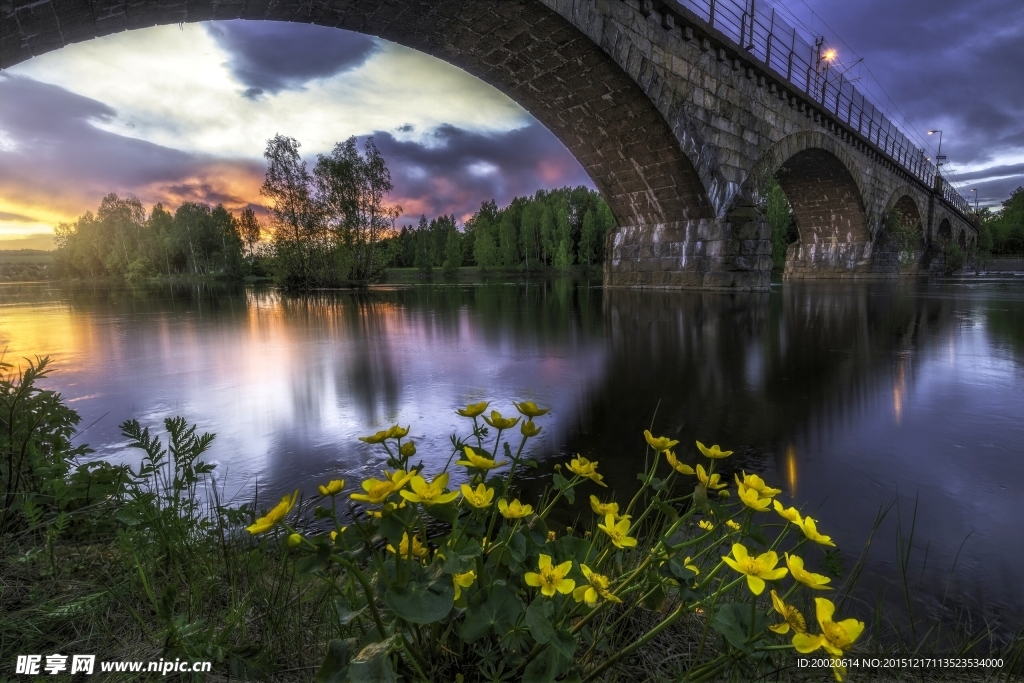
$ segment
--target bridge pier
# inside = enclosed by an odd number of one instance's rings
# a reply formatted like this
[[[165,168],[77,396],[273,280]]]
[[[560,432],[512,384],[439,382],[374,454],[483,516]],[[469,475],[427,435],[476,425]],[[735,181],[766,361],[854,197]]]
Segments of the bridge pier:
[[[755,207],[745,206],[733,210],[726,218],[688,220],[636,226],[623,226],[608,234],[606,242],[605,285],[614,287],[692,289],[742,291],[768,291],[772,266],[770,229],[764,217]]]

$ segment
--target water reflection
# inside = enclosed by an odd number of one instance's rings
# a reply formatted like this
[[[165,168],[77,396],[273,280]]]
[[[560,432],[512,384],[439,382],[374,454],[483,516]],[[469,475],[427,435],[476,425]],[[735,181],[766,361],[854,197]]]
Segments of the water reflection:
[[[448,434],[462,427],[452,408],[484,398],[533,400],[553,407],[537,446],[543,475],[557,458],[576,451],[599,459],[607,480],[623,495],[632,488],[644,454],[641,432],[648,427],[689,444],[698,439],[733,449],[725,471],[759,471],[783,485],[786,500],[813,512],[841,546],[849,567],[865,544],[875,511],[901,493],[904,522],[918,495],[915,550],[914,576],[927,588],[922,601],[935,612],[941,585],[989,618],[1024,606],[1017,568],[1024,565],[1024,544],[1006,541],[1019,538],[1020,495],[1012,483],[1024,477],[1024,394],[1024,286],[995,283],[967,286],[787,286],[767,294],[721,294],[603,290],[583,281],[427,287],[289,296],[270,289],[199,286],[154,289],[64,288],[46,285],[0,287],[0,339],[9,359],[35,353],[55,355],[59,369],[51,380],[83,415],[84,437],[103,458],[127,457],[116,424],[132,416],[150,425],[177,413],[219,435],[212,454],[232,490],[250,490],[256,478],[270,496],[299,483],[308,490],[327,476],[346,476],[352,482],[380,468],[380,460],[354,438],[399,420],[409,425],[426,461],[441,463],[449,456]],[[890,521],[877,536],[864,578],[869,585],[883,587],[895,571],[895,525]],[[695,461],[691,445],[681,455]]]

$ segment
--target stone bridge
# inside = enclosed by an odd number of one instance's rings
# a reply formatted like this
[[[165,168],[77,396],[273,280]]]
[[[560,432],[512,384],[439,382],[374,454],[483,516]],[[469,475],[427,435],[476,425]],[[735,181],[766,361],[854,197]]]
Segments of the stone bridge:
[[[497,0],[0,0],[0,69],[69,44],[125,30],[164,24],[241,18],[312,23],[375,35],[443,59],[503,91],[554,133],[576,157],[607,200],[620,227],[608,236],[605,281],[609,285],[761,290],[768,288],[771,264],[770,231],[758,207],[766,179],[776,176],[791,203],[800,237],[787,254],[786,278],[890,277],[931,267],[943,241],[974,242],[977,234],[963,203],[916,148],[839,75],[801,48],[798,36],[761,0],[716,0],[684,0]],[[887,218],[896,214],[918,230],[918,243],[901,254],[886,232]]]

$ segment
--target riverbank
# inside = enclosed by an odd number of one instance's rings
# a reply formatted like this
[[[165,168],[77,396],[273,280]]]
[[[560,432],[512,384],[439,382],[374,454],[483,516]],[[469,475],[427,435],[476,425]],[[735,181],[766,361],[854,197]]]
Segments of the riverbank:
[[[0,394],[6,413],[20,424],[30,414],[10,401],[19,394],[26,404],[46,405],[47,427],[34,436],[54,444],[50,470],[30,462],[20,504],[2,509],[0,640],[9,653],[95,654],[98,661],[209,661],[215,667],[206,679],[382,681],[491,680],[487,671],[523,671],[523,680],[550,683],[568,671],[587,681],[663,681],[701,674],[700,680],[770,675],[781,681],[819,679],[822,672],[798,669],[789,643],[795,634],[772,635],[767,625],[786,621],[817,634],[813,604],[787,592],[782,598],[803,610],[807,620],[783,613],[752,581],[717,559],[719,554],[740,555],[735,545],[778,547],[787,530],[796,535],[783,546],[808,558],[831,544],[826,527],[805,526],[794,508],[778,515],[767,505],[780,490],[744,474],[744,484],[764,494],[740,503],[741,487],[722,497],[732,485],[711,472],[733,453],[682,446],[653,436],[640,492],[611,513],[597,462],[576,458],[552,477],[554,496],[519,493],[527,507],[500,506],[493,494],[514,481],[512,472],[489,476],[485,450],[456,449],[484,492],[451,487],[435,509],[422,502],[446,489],[447,475],[432,494],[416,483],[404,495],[416,450],[399,427],[366,439],[395,440],[391,468],[409,473],[378,495],[375,484],[323,479],[318,491],[236,502],[222,500],[207,453],[214,438],[175,418],[152,432],[129,420],[120,429],[142,462],[137,469],[99,463],[81,468],[65,458],[86,453],[58,435],[79,420],[57,397],[36,390],[31,381],[7,379]],[[845,655],[906,656],[918,653],[995,656],[1005,663],[990,675],[1016,671],[1024,645],[1020,637],[994,645],[964,623],[951,632],[940,630],[909,638],[899,617],[879,612],[839,647]],[[848,571],[818,560],[825,574],[793,574],[801,582],[833,583],[840,591],[826,594],[844,616],[865,599],[854,591],[861,564]],[[572,585],[540,591],[530,572],[557,565],[561,582],[572,568]],[[529,428],[511,430],[519,449],[503,451],[525,471],[531,463],[519,458],[528,437],[541,432],[530,420]],[[519,408],[543,427],[545,410],[524,402]],[[701,485],[692,472],[694,457],[709,470]],[[419,506],[435,521],[406,519]],[[584,518],[570,506],[578,487]],[[488,406],[481,403],[460,409],[476,416]],[[409,552],[405,567],[391,548]],[[377,672],[357,672],[357,660]],[[851,679],[871,680],[851,667]],[[786,577],[777,571],[764,578],[774,582]],[[491,413],[489,421],[516,420]]]

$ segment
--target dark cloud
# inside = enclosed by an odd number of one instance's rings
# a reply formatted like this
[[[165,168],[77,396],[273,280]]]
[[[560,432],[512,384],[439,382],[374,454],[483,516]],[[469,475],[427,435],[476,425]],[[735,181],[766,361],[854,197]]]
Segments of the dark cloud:
[[[807,4],[786,3],[793,13],[800,15],[814,33],[819,33],[838,48],[845,64],[856,60],[850,49],[862,58],[894,102],[914,128],[922,133],[931,128],[943,128],[943,153],[948,156],[951,170],[966,164],[981,165],[1024,146],[1024,51],[1024,4],[1017,0],[980,0],[968,3],[963,0],[859,0],[855,2],[833,2],[829,0],[807,0]],[[866,91],[875,88],[865,68],[855,66],[849,73],[862,76],[860,83]],[[829,29],[834,29],[849,47],[837,41]],[[876,100],[886,98],[876,89]],[[819,17],[811,18],[808,5]]]
[[[509,203],[515,196],[531,195],[541,188],[550,189],[567,185],[595,187],[577,161],[552,133],[534,121],[528,126],[507,132],[490,134],[464,130],[451,125],[444,125],[435,130],[426,141],[403,141],[386,132],[376,132],[374,139],[390,170],[395,188],[391,199],[402,204],[405,211],[402,223],[423,213],[430,217],[443,214],[455,214],[460,220],[476,210],[483,201],[495,199],[499,206]]]
[[[256,99],[265,94],[274,94],[286,89],[296,88],[313,79],[328,77],[360,65],[375,51],[377,43],[372,37],[343,30],[313,25],[278,22],[234,20],[206,24],[207,31],[231,56],[228,64],[236,78],[247,87],[242,94],[249,99]]]
[[[165,201],[174,204],[187,200],[203,201],[208,197],[227,204],[246,204],[242,193],[232,196],[223,180],[258,175],[264,172],[260,164],[192,154],[103,130],[94,124],[111,121],[117,112],[106,104],[24,77],[0,74],[0,127],[15,144],[12,150],[0,151],[0,195],[16,197],[29,204],[78,212],[83,204],[94,207],[106,193],[133,194],[148,202]]]

